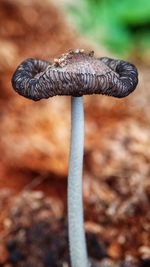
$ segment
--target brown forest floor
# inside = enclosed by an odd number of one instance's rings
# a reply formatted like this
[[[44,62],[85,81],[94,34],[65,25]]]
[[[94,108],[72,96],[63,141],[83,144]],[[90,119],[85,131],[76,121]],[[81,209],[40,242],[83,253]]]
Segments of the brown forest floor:
[[[34,103],[22,98],[13,92],[10,81],[13,72],[18,64],[26,58],[31,57],[50,59],[70,49],[85,45],[71,28],[65,22],[62,13],[47,2],[37,1],[1,0],[0,5],[0,119],[0,148],[1,152],[0,165],[0,266],[7,267],[15,266],[20,267],[67,267],[69,263],[67,235],[66,202],[67,175],[70,129],[70,102],[67,97],[55,98]],[[101,96],[85,96],[85,143],[84,166],[84,194],[85,222],[88,244],[89,255],[94,266],[109,267],[150,267],[150,137],[150,130],[149,103],[150,99],[149,86],[150,79],[148,67],[138,63],[138,67],[140,74],[140,81],[137,91],[131,96],[124,100],[117,100]],[[103,56],[103,51],[97,52],[99,56]]]

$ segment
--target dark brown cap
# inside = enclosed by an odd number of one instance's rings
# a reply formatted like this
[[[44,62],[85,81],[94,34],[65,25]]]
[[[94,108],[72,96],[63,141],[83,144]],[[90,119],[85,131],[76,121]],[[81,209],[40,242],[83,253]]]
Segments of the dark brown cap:
[[[103,94],[121,98],[127,96],[135,89],[138,82],[138,73],[135,66],[127,62],[120,60],[116,60],[108,58],[95,58],[92,53],[94,52],[86,53],[82,50],[77,49],[69,52],[54,60],[54,64],[46,61],[34,59],[27,59],[19,65],[12,78],[12,83],[13,87],[19,94],[36,101],[45,98],[47,98],[58,95],[65,95],[78,96],[93,94]]]

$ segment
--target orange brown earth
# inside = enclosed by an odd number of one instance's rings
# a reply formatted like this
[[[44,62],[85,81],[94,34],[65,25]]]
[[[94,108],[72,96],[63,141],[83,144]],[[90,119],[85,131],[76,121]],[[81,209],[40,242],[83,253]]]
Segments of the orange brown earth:
[[[0,204],[1,208],[0,221],[0,266],[7,267],[34,267],[60,266],[67,267],[69,259],[68,254],[66,207],[66,196],[70,127],[70,97],[57,97],[35,103],[22,98],[13,92],[10,81],[16,67],[24,58],[33,57],[45,59],[51,59],[72,48],[83,47],[83,42],[66,22],[62,13],[47,1],[43,3],[39,1],[16,1],[1,0],[0,5],[0,116],[1,120],[0,127],[0,148],[1,152],[0,169]],[[146,267],[150,266],[150,132],[149,102],[150,98],[149,87],[150,80],[148,67],[138,64],[140,75],[140,81],[136,92],[124,100],[116,100],[112,98],[101,96],[85,96],[85,142],[84,165],[84,192],[85,224],[87,235],[89,253],[93,266],[110,267]],[[97,56],[103,56],[103,52],[97,51]]]

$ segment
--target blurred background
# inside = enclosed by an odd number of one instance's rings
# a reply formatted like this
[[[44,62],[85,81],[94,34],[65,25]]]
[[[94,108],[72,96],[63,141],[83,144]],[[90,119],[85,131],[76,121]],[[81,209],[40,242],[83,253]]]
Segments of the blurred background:
[[[150,2],[146,0],[75,0],[58,0],[54,1],[46,0],[0,0],[0,148],[1,152],[0,161],[0,267],[70,267],[68,252],[67,221],[67,208],[66,204],[67,190],[67,179],[70,131],[70,97],[56,97],[38,102],[33,102],[18,95],[13,91],[11,84],[11,78],[18,64],[26,58],[35,58],[45,59],[50,61],[70,49],[83,48],[87,51],[94,50],[97,57],[106,56],[128,60],[137,66],[139,73],[139,84],[136,91],[130,96],[125,99],[115,99],[104,96],[85,96],[85,137],[83,185],[84,193],[85,225],[90,259],[94,267],[150,267],[150,134],[150,77],[149,73],[150,63]]]

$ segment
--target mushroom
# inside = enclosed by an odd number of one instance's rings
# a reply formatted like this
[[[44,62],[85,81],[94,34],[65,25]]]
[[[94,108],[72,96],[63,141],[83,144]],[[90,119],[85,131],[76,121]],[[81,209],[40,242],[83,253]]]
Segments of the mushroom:
[[[61,56],[52,63],[43,60],[33,59],[28,59],[21,63],[15,72],[12,78],[12,86],[20,95],[36,101],[45,98],[47,98],[58,95],[68,95],[72,96],[71,118],[71,138],[68,181],[68,214],[69,236],[70,254],[72,267],[85,267],[89,266],[85,237],[83,216],[82,181],[83,159],[84,135],[84,120],[83,99],[83,95],[96,94],[102,94],[121,98],[128,95],[135,89],[138,82],[138,74],[135,66],[127,62],[120,60],[116,60],[104,57],[105,58],[95,58],[93,52],[85,53],[84,50],[76,49]]]

